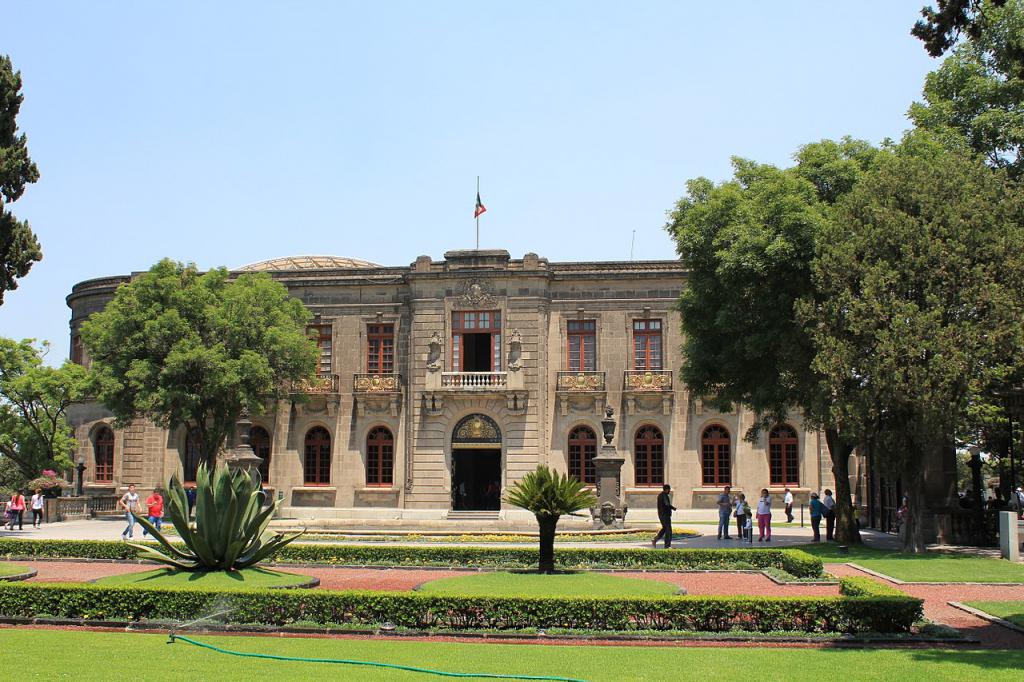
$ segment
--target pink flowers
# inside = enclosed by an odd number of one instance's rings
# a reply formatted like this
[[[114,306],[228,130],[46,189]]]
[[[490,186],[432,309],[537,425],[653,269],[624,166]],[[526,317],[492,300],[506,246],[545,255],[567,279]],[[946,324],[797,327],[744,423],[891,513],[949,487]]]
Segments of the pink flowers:
[[[49,469],[45,469],[41,472],[42,476],[50,478],[56,478],[57,474],[55,470]]]

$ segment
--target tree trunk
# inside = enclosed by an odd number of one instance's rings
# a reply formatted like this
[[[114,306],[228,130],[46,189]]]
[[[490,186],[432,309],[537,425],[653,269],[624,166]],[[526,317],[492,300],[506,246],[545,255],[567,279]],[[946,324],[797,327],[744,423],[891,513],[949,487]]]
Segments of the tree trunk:
[[[555,533],[559,517],[557,516],[545,516],[537,515],[537,519],[539,526],[539,573],[544,574],[550,574],[554,573],[554,545]]]
[[[854,447],[842,440],[837,429],[830,428],[825,430],[826,439],[832,464],[832,469],[835,480],[835,511],[836,515],[835,526],[835,540],[840,544],[860,544],[861,540],[853,510],[851,487],[849,481],[849,459]]]
[[[922,553],[926,551],[923,526],[925,491],[923,471],[923,458],[919,449],[911,446],[911,455],[903,468],[901,479],[904,494],[908,501],[907,510],[903,519],[902,529],[903,551],[913,553]],[[898,503],[902,508],[902,499]]]

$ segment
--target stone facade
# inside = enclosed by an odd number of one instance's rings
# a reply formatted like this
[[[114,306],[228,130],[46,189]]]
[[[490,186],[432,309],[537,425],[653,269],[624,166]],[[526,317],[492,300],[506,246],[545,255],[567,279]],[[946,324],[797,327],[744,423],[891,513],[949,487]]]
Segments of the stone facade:
[[[661,480],[672,485],[677,508],[710,508],[721,486],[704,485],[701,438],[709,426],[721,426],[731,483],[751,495],[770,484],[768,433],[752,444],[742,440],[753,416],[743,411],[722,415],[707,408],[679,382],[681,335],[676,302],[687,275],[676,261],[552,263],[531,253],[513,260],[505,250],[449,251],[441,262],[422,255],[408,267],[381,267],[361,261],[325,257],[280,259],[240,269],[267,271],[310,309],[330,342],[321,379],[297,388],[293,399],[280,401],[251,420],[270,437],[269,486],[283,499],[284,515],[298,518],[443,519],[453,510],[498,506],[498,491],[480,492],[483,476],[494,478],[501,492],[540,463],[565,471],[569,468],[569,433],[584,425],[599,439],[604,406],[613,406],[618,424],[614,445],[623,457],[622,490],[632,519],[652,518]],[[100,404],[77,406],[73,419],[86,469],[86,486],[95,493],[113,493],[132,483],[147,490],[183,472],[187,434],[142,421],[114,431],[113,472],[108,481],[96,481],[96,434],[114,425]],[[805,431],[798,414],[787,421],[795,435],[796,485],[790,485],[800,498],[832,483],[827,453],[817,431]],[[76,336],[81,321],[107,303],[127,276],[82,281],[69,296],[73,358],[86,363]],[[368,485],[368,436],[389,433],[394,462],[390,483]],[[306,435],[317,426],[329,433],[329,480],[308,484]],[[639,481],[635,456],[637,433],[660,433],[664,462],[662,478],[652,469],[646,481]],[[385,373],[370,365],[370,335],[383,327],[393,335],[393,366]],[[570,327],[591,329],[584,345],[593,343],[593,366],[570,367]],[[499,433],[489,442],[462,441],[453,433],[460,422],[481,429],[492,423]],[[649,344],[638,369],[636,330],[657,327],[657,356]],[[494,519],[513,519],[522,511],[506,508],[490,513]]]

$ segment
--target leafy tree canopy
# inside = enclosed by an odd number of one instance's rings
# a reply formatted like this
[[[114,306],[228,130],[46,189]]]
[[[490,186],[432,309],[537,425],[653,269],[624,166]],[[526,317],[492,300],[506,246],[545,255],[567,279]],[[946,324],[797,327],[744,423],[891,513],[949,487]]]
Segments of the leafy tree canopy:
[[[1008,0],[938,0],[938,10],[926,5],[921,11],[922,19],[917,21],[910,33],[924,42],[926,51],[933,57],[939,57],[956,44],[962,34],[971,39],[977,38],[981,33],[986,21],[986,10],[1005,6]]]
[[[20,72],[15,72],[9,56],[0,55],[0,305],[6,291],[18,288],[16,279],[26,275],[34,263],[43,257],[39,244],[27,221],[20,221],[5,207],[21,197],[27,184],[36,182],[39,177],[38,169],[28,154],[26,135],[19,135],[16,120],[22,101]]]
[[[66,418],[67,411],[71,404],[85,397],[87,382],[87,371],[80,366],[67,362],[61,369],[44,366],[42,361],[47,349],[46,345],[38,346],[31,340],[15,341],[0,337],[0,455],[14,463],[25,479],[36,478],[45,468],[64,472],[72,467],[71,456],[77,445]]]
[[[243,408],[261,413],[268,399],[284,397],[288,383],[312,376],[318,352],[304,331],[309,314],[300,301],[291,297],[286,288],[265,273],[243,274],[233,281],[224,267],[201,274],[194,265],[186,265],[165,259],[131,282],[120,287],[111,302],[82,325],[82,337],[91,359],[96,394],[122,425],[138,417],[147,417],[166,427],[182,426],[198,434],[205,458],[212,464]]]
[[[1007,168],[1012,176],[1019,177],[1024,173],[1024,19],[1024,2],[1013,0],[1004,7],[989,7],[984,24],[974,31],[970,40],[960,43],[938,69],[927,75],[923,92],[924,101],[915,103],[910,107],[909,115],[917,127],[930,131],[930,135],[956,147],[956,137],[963,137],[974,151],[984,156],[991,166]]]

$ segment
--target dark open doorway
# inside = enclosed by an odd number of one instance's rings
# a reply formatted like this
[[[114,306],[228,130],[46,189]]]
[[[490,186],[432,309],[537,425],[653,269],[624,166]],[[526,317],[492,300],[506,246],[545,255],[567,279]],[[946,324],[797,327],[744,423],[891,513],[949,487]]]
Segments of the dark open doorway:
[[[452,506],[455,511],[477,511],[500,510],[501,449],[452,449]]]
[[[483,372],[492,371],[492,360],[491,333],[464,333],[462,337],[464,346],[463,355],[462,371],[469,372]]]

